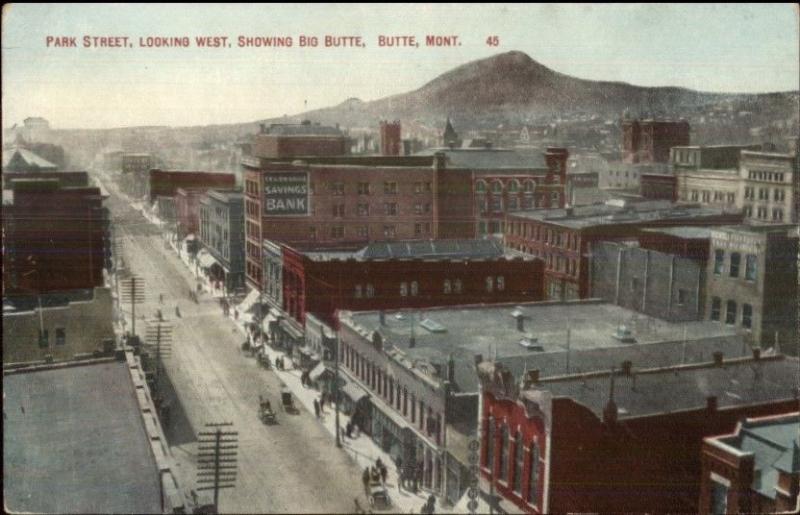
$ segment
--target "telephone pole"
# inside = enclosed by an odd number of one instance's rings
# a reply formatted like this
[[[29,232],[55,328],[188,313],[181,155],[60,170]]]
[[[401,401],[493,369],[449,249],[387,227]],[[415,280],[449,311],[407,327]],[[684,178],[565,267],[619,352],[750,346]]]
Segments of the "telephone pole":
[[[143,304],[145,300],[144,281],[145,280],[133,274],[131,277],[123,281],[122,298],[124,302],[129,302],[131,306],[132,329],[131,334],[135,336],[136,332],[135,328],[136,320],[135,306],[138,304]]]
[[[235,488],[237,469],[238,431],[223,431],[223,427],[230,427],[234,424],[228,422],[222,423],[206,423],[207,430],[198,433],[198,441],[199,445],[197,482],[199,486],[195,490],[214,490],[214,513],[219,513],[219,490],[226,488]]]

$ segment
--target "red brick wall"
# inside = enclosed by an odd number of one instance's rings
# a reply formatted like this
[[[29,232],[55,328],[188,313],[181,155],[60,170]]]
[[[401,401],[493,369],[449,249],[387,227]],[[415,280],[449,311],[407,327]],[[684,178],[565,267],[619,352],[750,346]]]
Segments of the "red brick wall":
[[[431,261],[421,260],[401,260],[359,261],[353,260],[313,261],[284,245],[284,309],[300,323],[304,324],[305,312],[315,313],[330,324],[335,324],[335,311],[339,309],[358,310],[392,309],[486,303],[527,302],[543,299],[542,276],[542,264],[540,260]],[[504,291],[487,292],[485,278],[489,276],[503,276],[505,284]],[[444,293],[444,279],[462,280],[462,293]],[[400,282],[405,282],[409,285],[409,296],[400,296]],[[375,296],[367,299],[365,292],[367,283],[374,287]],[[410,294],[411,281],[418,282],[418,293],[415,297]],[[362,285],[362,298],[356,298],[355,285]]]
[[[398,156],[402,154],[401,124],[398,122],[391,123],[385,122],[381,122],[380,127],[380,132],[381,154],[385,156]]]
[[[348,141],[346,137],[328,136],[282,136],[261,134],[256,137],[252,150],[253,156],[264,158],[281,158],[309,156],[339,156],[348,154]]]

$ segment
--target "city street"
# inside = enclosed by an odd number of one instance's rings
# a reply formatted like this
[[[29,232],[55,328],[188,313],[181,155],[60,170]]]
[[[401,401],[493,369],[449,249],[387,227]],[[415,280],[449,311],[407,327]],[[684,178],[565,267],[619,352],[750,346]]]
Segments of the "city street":
[[[280,409],[280,382],[274,373],[265,371],[238,349],[243,339],[234,322],[223,316],[218,303],[210,295],[202,294],[197,304],[187,296],[197,283],[171,248],[167,249],[159,231],[128,205],[105,180],[110,197],[107,204],[111,211],[117,236],[124,241],[122,250],[127,268],[145,280],[145,304],[136,307],[137,315],[136,329],[140,337],[144,335],[145,326],[141,316],[151,320],[159,307],[173,327],[172,352],[164,365],[194,434],[203,429],[205,422],[231,422],[239,434],[238,475],[235,488],[220,491],[220,512],[353,512],[355,498],[361,493],[360,470],[342,450],[336,448],[330,436],[308,411],[302,408],[299,414],[291,415]],[[182,435],[172,453],[179,462],[184,482],[194,485],[196,445],[190,435]],[[258,418],[259,395],[267,395],[277,412],[278,424],[264,426]],[[164,299],[163,306],[158,302],[161,293]],[[129,317],[129,306],[122,306]],[[181,316],[176,316],[176,305]]]

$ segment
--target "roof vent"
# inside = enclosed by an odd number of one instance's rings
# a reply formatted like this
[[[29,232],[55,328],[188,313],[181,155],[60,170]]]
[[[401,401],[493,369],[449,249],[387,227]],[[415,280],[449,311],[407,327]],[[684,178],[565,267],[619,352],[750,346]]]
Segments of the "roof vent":
[[[636,340],[631,330],[624,325],[619,325],[615,331],[612,335],[612,337],[624,343],[636,343]]]
[[[446,327],[439,323],[430,319],[426,318],[419,325],[425,329],[432,333],[443,333],[447,332]]]

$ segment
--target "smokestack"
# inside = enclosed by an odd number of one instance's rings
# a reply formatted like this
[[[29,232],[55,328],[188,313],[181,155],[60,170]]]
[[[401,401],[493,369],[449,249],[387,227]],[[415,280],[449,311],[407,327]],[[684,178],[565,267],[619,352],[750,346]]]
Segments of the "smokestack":
[[[455,362],[451,353],[448,358],[447,367],[447,379],[451,384],[455,384]]]

